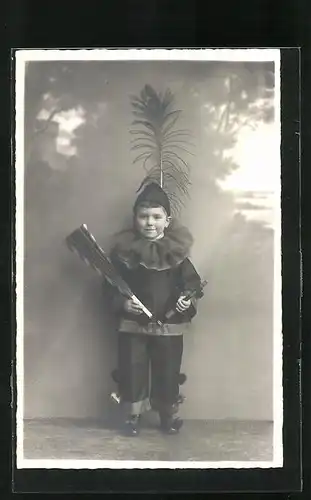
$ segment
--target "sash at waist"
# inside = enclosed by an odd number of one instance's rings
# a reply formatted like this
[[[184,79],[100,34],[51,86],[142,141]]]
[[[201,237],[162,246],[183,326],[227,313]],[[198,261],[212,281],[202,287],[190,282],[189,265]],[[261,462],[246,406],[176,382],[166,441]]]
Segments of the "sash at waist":
[[[142,325],[133,320],[127,319],[121,319],[118,330],[121,332],[134,333],[149,335],[161,336],[182,335],[188,331],[190,324],[189,322],[185,323],[177,324],[170,324],[166,323],[161,326],[155,323],[150,322],[149,324]]]

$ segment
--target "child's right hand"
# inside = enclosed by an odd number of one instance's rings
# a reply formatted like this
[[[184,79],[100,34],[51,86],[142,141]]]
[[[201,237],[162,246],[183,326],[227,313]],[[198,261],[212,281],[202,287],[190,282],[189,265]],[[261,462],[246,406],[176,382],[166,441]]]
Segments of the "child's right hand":
[[[135,301],[131,299],[127,299],[124,304],[124,308],[126,312],[133,314],[139,315],[142,314],[143,311],[140,305],[135,302]]]

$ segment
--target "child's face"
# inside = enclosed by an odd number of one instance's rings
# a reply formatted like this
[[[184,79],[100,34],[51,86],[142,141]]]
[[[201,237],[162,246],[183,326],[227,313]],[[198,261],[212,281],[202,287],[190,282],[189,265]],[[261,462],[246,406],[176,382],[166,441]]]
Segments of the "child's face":
[[[150,240],[154,240],[163,235],[165,228],[167,228],[169,224],[169,219],[164,208],[160,207],[138,207],[135,219],[136,227],[140,234],[144,237]]]

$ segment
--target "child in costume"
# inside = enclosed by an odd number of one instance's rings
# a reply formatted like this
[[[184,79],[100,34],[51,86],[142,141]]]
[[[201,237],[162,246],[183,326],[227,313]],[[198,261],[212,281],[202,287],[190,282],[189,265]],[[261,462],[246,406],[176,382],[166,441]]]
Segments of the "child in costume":
[[[188,330],[191,320],[196,314],[196,299],[185,300],[187,291],[200,288],[201,280],[189,258],[189,254],[193,240],[188,230],[171,219],[170,199],[157,183],[149,183],[138,196],[133,208],[134,228],[117,233],[111,249],[111,260],[120,274],[143,304],[162,322],[163,327],[149,319],[135,302],[122,296],[114,289],[110,290],[112,307],[119,320],[118,333],[118,367],[113,376],[118,385],[118,394],[126,412],[125,427],[127,434],[135,436],[139,433],[141,415],[151,408],[159,413],[162,432],[175,434],[179,432],[183,422],[177,415],[181,398],[179,387],[186,377],[180,373],[183,350],[183,336]],[[175,312],[168,320],[165,316],[167,312],[173,308]]]

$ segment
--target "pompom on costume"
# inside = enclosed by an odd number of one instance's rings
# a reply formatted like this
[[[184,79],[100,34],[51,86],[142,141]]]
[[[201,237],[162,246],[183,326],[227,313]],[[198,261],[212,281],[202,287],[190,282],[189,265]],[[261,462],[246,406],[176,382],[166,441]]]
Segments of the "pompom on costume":
[[[112,288],[105,286],[105,290],[118,321],[118,369],[111,374],[118,387],[118,395],[129,418],[127,423],[135,434],[141,414],[150,409],[159,412],[162,428],[170,433],[177,433],[183,421],[174,417],[183,398],[179,391],[180,385],[185,382],[186,376],[180,372],[183,352],[183,336],[189,329],[191,322],[197,311],[196,299],[191,299],[190,307],[181,313],[176,311],[169,319],[165,318],[167,311],[175,307],[178,298],[189,290],[199,288],[201,280],[189,258],[193,240],[189,230],[173,221],[166,228],[162,238],[154,240],[145,239],[135,228],[116,233],[111,250],[111,260],[118,271],[136,295],[154,314],[162,323],[161,327],[144,315],[137,315],[127,312],[124,307],[125,299]],[[170,204],[165,192],[159,185],[150,182],[139,195],[134,205],[134,214],[140,205],[146,202],[162,206],[169,216]]]

